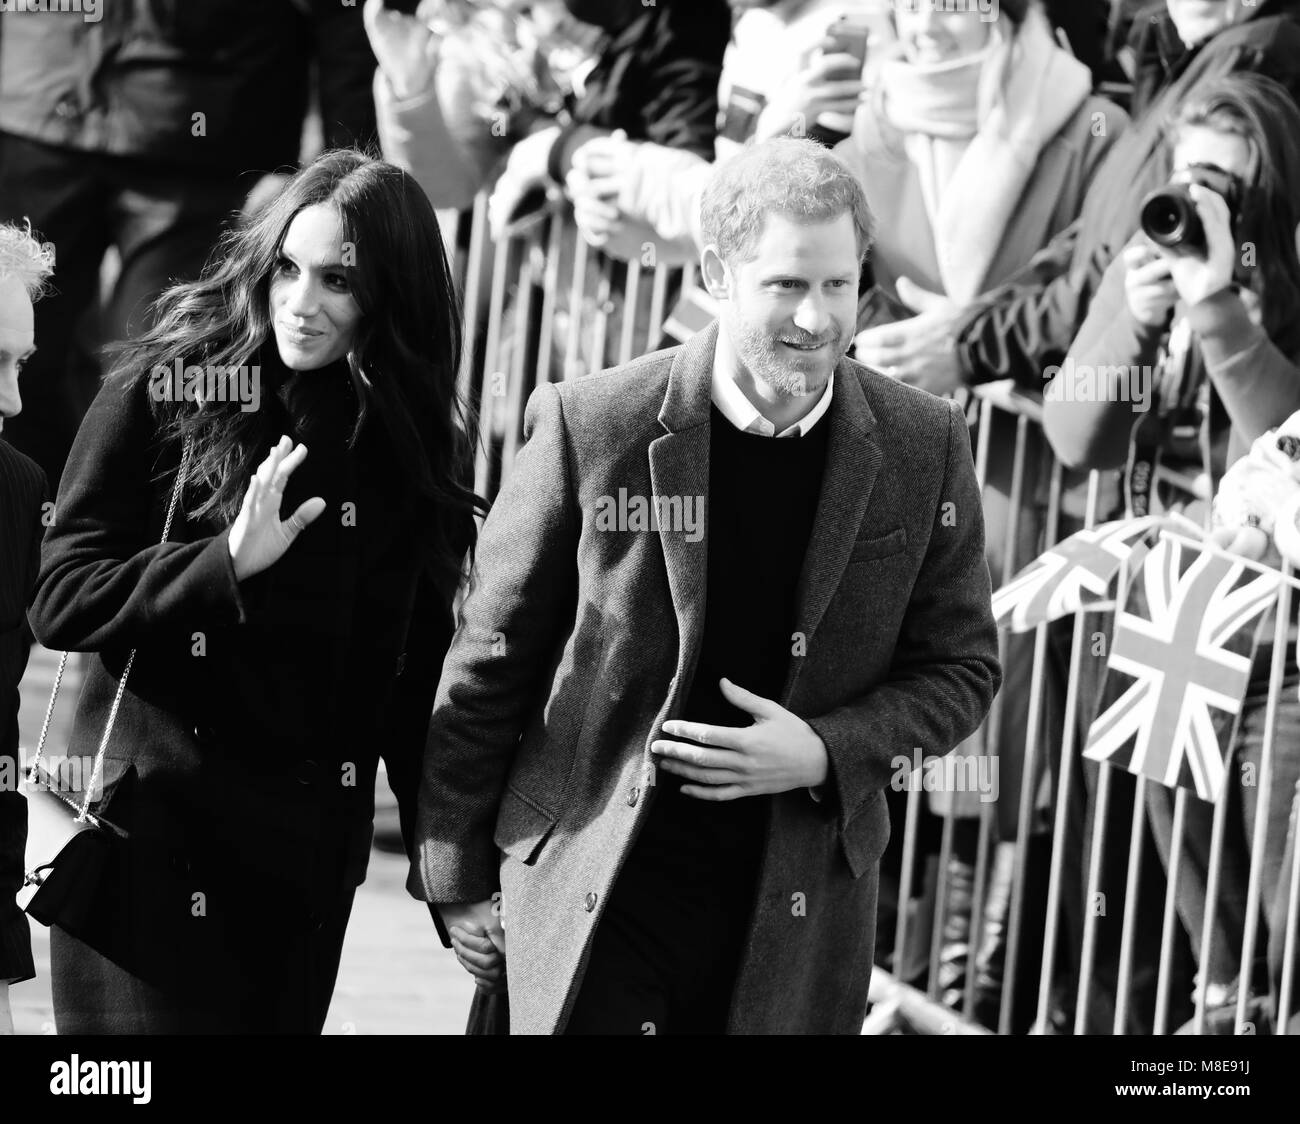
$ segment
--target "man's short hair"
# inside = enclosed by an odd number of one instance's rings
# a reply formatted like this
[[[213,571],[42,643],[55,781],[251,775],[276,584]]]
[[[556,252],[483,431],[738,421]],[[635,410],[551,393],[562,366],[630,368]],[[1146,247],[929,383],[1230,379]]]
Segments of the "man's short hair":
[[[40,298],[46,291],[48,278],[54,273],[54,252],[51,247],[38,241],[33,235],[29,221],[23,226],[7,223],[0,223],[0,279],[10,276],[16,277],[22,285],[33,302]]]
[[[862,186],[847,165],[822,145],[813,140],[781,137],[752,145],[717,165],[701,197],[701,227],[705,245],[713,244],[724,261],[737,264],[751,259],[769,213],[781,214],[794,221],[807,223],[832,221],[845,212],[850,213],[856,232],[859,264],[865,261],[875,238],[875,222]]]

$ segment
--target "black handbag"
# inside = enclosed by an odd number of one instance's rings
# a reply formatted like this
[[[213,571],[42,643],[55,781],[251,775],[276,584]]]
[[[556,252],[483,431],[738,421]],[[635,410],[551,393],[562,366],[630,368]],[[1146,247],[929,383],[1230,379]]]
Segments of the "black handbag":
[[[40,763],[69,654],[61,655],[32,763],[21,791],[27,801],[28,823],[24,859],[24,883],[17,895],[18,904],[34,919],[46,926],[56,921],[75,936],[91,908],[94,896],[85,889],[100,884],[126,834],[119,827],[90,812],[96,785],[102,776],[105,755],[136,653],[133,648],[123,669],[89,777],[82,786],[70,786],[68,777],[52,774]],[[187,440],[169,504],[160,542],[167,541],[179,500],[181,488],[192,446]],[[80,802],[69,797],[64,790],[70,787],[79,788],[83,795]]]

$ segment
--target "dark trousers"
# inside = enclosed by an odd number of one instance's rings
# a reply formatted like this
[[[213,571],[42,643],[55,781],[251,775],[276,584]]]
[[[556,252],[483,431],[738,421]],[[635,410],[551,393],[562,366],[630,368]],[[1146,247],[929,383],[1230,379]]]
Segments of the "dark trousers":
[[[126,338],[146,325],[148,304],[172,281],[196,278],[228,216],[240,206],[251,183],[124,157],[110,157],[50,146],[0,132],[0,221],[19,222],[29,218],[37,236],[55,246],[56,261],[51,293],[35,305],[37,350],[22,375],[23,414],[5,423],[5,438],[40,464],[56,488],[74,435],[99,383],[98,350],[103,343]],[[102,262],[110,245],[118,249],[122,268],[107,303],[96,316]]]
[[[705,854],[689,844],[682,834],[693,817],[707,816],[713,805],[696,808],[678,802],[691,799],[667,792],[651,813],[656,821],[635,846],[598,923],[583,979],[564,1033],[574,1035],[717,1035],[726,1033],[731,998],[750,921],[762,839],[747,829],[730,852]]]
[[[179,964],[192,952],[189,982],[179,980],[175,963],[156,980],[148,980],[56,926],[51,927],[51,975],[56,1029],[62,1034],[319,1034],[324,1026],[333,991],[355,891],[349,890],[327,911],[315,918],[305,914],[286,924],[285,916],[268,919],[251,904],[228,918],[207,918],[217,933],[205,933],[201,944],[171,949],[171,955]],[[238,954],[237,949],[250,949],[259,937],[265,954],[259,957]]]

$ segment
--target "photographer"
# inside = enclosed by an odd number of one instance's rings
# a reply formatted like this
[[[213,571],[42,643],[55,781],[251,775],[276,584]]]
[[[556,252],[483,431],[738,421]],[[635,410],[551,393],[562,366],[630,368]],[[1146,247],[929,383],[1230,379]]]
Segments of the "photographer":
[[[848,139],[836,148],[858,177],[882,222],[871,264],[875,285],[859,303],[859,360],[912,382],[892,361],[883,324],[912,308],[960,307],[1014,275],[1042,246],[1073,222],[1098,168],[1127,125],[1127,115],[1110,101],[1092,96],[1090,71],[1056,42],[1040,4],[1003,0],[997,20],[988,21],[976,10],[942,13],[925,4],[895,10],[898,49],[887,52]],[[961,997],[968,938],[980,966],[975,996],[977,1017],[997,1023],[1024,758],[1034,646],[1032,635],[1012,635],[1003,650],[1006,681],[999,737],[989,744],[983,730],[956,752],[996,755],[1003,773],[994,881],[983,937],[969,935],[980,804],[956,799],[957,832],[947,874],[952,888],[940,969],[942,990],[953,1002]],[[1014,509],[1017,418],[1004,410],[993,412],[983,504],[987,533],[986,556],[995,585],[1039,553],[1046,503],[1046,477]],[[1049,711],[1064,695],[1064,684],[1051,678],[1040,745],[1060,738]],[[918,384],[938,395],[957,389],[935,367]],[[1036,430],[1030,433],[1026,464],[1041,463],[1046,445]],[[901,818],[888,856],[901,862]],[[1017,518],[1013,557],[1007,558],[1007,530]],[[1035,863],[1047,857],[1046,845],[1030,846]],[[950,797],[932,794],[935,811],[942,813]],[[1019,978],[1028,978],[1037,965],[1022,964]],[[1046,837],[1032,832],[1028,843],[1046,844]]]
[[[1169,125],[1173,171],[1169,187],[1142,208],[1144,228],[1108,268],[1066,364],[1095,371],[1099,381],[1088,396],[1072,394],[1059,377],[1045,392],[1044,427],[1059,457],[1069,465],[1106,469],[1128,462],[1129,507],[1135,513],[1176,511],[1206,525],[1215,485],[1256,439],[1300,409],[1300,156],[1293,139],[1300,134],[1300,114],[1282,86],[1262,75],[1236,74],[1205,84]],[[1286,888],[1280,876],[1291,794],[1300,775],[1300,712],[1295,664],[1290,658],[1278,714],[1272,804],[1257,808],[1258,789],[1244,784],[1229,789],[1230,824],[1211,950],[1200,949],[1213,807],[1189,800],[1177,904],[1201,968],[1210,1006],[1233,1003],[1235,986],[1251,987],[1253,966],[1239,965],[1253,828],[1257,813],[1269,817],[1261,887],[1269,924],[1270,959],[1279,961]],[[1275,623],[1261,621],[1248,692],[1233,741],[1233,756],[1259,767]],[[1162,858],[1167,864],[1172,841],[1172,797],[1168,790],[1148,785],[1148,810]],[[1137,413],[1117,382],[1135,368],[1149,373],[1150,410]]]

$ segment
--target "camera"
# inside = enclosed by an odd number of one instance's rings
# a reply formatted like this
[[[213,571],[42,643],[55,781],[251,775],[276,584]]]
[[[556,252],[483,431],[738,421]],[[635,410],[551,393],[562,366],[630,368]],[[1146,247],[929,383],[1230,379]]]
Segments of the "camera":
[[[1140,228],[1157,246],[1201,254],[1207,250],[1206,234],[1189,188],[1191,184],[1198,184],[1220,195],[1228,205],[1234,229],[1238,222],[1242,198],[1242,186],[1237,177],[1218,168],[1202,165],[1193,165],[1179,174],[1177,180],[1151,193],[1142,202],[1140,212]]]

